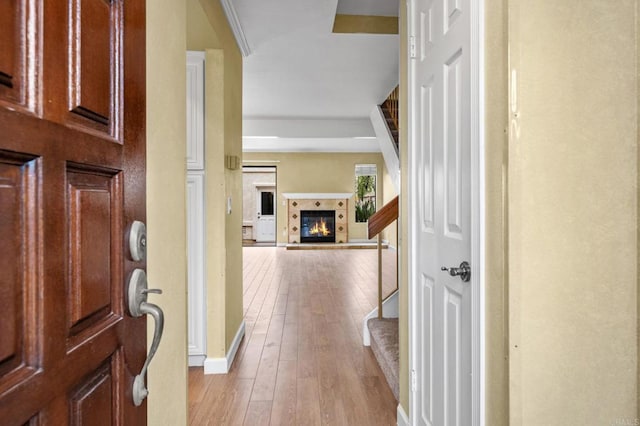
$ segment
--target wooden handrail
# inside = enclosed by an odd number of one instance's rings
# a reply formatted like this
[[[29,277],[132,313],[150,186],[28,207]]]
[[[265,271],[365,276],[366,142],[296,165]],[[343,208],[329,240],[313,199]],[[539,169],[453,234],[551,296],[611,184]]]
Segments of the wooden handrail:
[[[378,269],[378,318],[383,318],[383,302],[384,298],[382,293],[383,289],[382,282],[382,236],[380,232],[393,222],[398,219],[399,210],[398,205],[399,197],[397,196],[386,204],[371,216],[368,218],[368,238],[370,239],[377,235]],[[397,288],[397,281],[396,283],[396,290]]]
[[[377,235],[395,220],[398,218],[398,196],[386,204],[372,215],[368,220],[368,238],[370,239]]]

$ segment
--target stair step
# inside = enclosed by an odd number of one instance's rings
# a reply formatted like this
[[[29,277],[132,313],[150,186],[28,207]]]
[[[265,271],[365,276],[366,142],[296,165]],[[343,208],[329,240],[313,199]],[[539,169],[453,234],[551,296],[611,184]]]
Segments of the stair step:
[[[371,336],[371,348],[375,356],[396,399],[399,400],[399,341],[398,318],[372,318],[367,321],[367,325]]]

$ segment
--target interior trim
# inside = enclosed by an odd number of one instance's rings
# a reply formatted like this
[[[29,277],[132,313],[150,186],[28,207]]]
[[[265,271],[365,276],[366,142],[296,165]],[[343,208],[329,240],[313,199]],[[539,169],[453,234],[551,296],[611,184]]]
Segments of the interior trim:
[[[204,362],[204,374],[224,374],[228,373],[232,365],[241,342],[245,334],[245,323],[243,319],[240,325],[229,349],[225,357],[219,358],[207,358]]]
[[[245,35],[233,3],[229,0],[219,0],[224,10],[227,20],[232,31],[237,44],[243,57],[249,56],[252,52]]]

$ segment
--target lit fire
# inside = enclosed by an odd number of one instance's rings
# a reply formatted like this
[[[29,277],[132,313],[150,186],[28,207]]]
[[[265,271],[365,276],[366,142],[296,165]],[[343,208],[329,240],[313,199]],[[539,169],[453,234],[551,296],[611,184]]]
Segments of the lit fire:
[[[315,223],[313,227],[309,230],[309,234],[312,235],[319,235],[326,236],[330,234],[330,230],[326,227],[326,223],[322,220],[320,220],[320,223],[316,222]]]

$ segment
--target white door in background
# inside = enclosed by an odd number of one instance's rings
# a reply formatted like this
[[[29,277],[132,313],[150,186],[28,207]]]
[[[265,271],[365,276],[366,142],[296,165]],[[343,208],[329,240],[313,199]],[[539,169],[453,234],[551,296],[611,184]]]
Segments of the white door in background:
[[[271,186],[272,187],[256,187],[256,191],[257,195],[256,200],[256,210],[257,208],[255,223],[255,238],[256,242],[276,242],[276,223],[275,214],[276,210],[275,187]]]
[[[472,226],[472,212],[477,208],[472,175],[476,170],[478,135],[472,126],[477,126],[478,104],[478,84],[472,82],[478,68],[473,65],[480,47],[474,47],[471,39],[473,14],[471,7],[477,8],[480,0],[410,0],[411,33],[415,45],[410,60],[410,95],[411,109],[410,140],[410,251],[411,317],[412,425],[440,426],[479,424],[478,398],[474,388],[478,384],[480,348],[475,346],[477,313],[471,289],[480,285],[477,255],[472,259],[472,245],[475,235]],[[470,262],[470,281],[465,282],[460,275],[453,276],[440,268],[460,267],[462,262]]]

